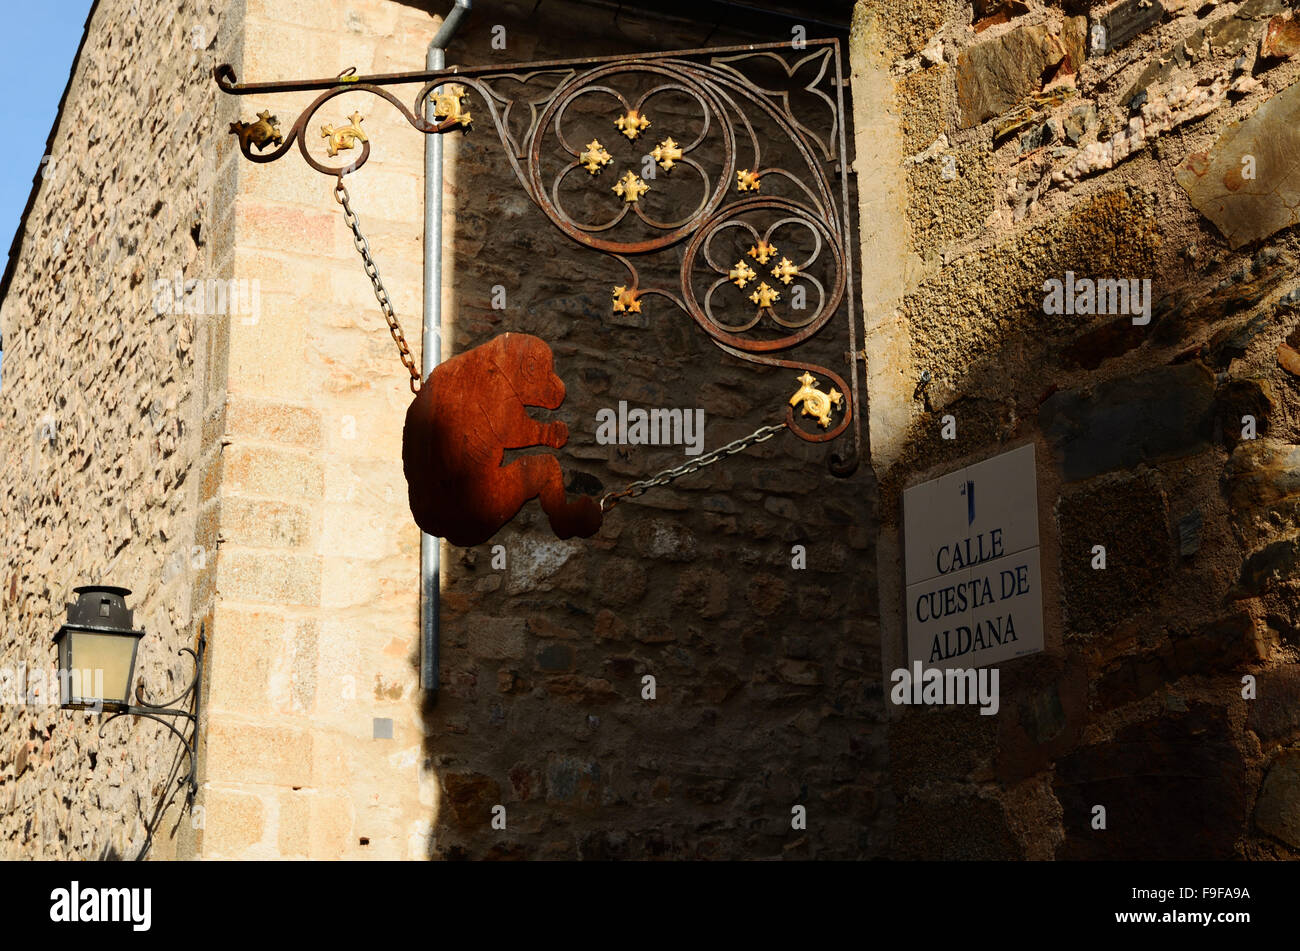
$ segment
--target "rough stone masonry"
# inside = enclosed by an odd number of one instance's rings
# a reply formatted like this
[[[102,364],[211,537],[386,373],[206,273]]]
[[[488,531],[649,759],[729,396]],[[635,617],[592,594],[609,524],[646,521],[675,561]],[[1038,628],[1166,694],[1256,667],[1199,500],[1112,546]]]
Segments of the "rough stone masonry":
[[[892,294],[868,315],[869,394],[874,465],[881,484],[882,672],[902,665],[899,502],[903,488],[1029,441],[1036,449],[1047,647],[1043,653],[1002,664],[1002,715],[985,719],[966,709],[900,711],[890,724],[891,856],[939,858],[1295,858],[1300,791],[1290,779],[1297,735],[1296,460],[1297,378],[1289,356],[1297,336],[1294,140],[1295,12],[1279,0],[1197,5],[1176,0],[1049,4],[977,1],[971,4],[859,2],[854,36],[860,71],[889,101],[874,121],[889,130],[887,163],[906,175],[858,166],[864,249],[885,246],[898,276]],[[1097,282],[1150,281],[1150,320],[1126,310],[1052,307],[1052,292],[1075,277]],[[1097,805],[1106,809],[1106,832],[1094,825]],[[950,417],[957,438],[941,438]]]

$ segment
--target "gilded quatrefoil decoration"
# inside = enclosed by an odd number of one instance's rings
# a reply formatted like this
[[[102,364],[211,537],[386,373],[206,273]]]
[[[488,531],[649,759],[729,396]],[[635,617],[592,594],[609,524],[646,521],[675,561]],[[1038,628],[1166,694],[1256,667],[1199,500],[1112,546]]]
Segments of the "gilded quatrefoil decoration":
[[[748,282],[756,277],[756,272],[751,269],[742,259],[735,266],[728,274],[729,279],[740,288],[743,289]]]
[[[611,189],[628,203],[636,203],[644,193],[650,190],[650,186],[641,180],[629,170]]]
[[[612,162],[612,157],[597,140],[587,143],[586,150],[580,154],[579,159],[585,169],[592,175],[596,175],[602,167]]]
[[[358,140],[364,142],[369,141],[360,127],[363,118],[359,113],[355,112],[349,116],[350,125],[336,128],[327,124],[322,127],[322,137],[327,139],[327,154],[332,157],[337,155],[339,151],[354,149]]]
[[[759,173],[745,169],[737,172],[737,189],[740,191],[758,191],[761,185]]]
[[[839,408],[843,408],[843,396],[833,386],[828,393],[821,391],[817,388],[818,381],[808,371],[796,379],[803,385],[789,400],[789,405],[795,406],[802,402],[802,415],[814,417],[823,429],[829,426],[832,405]]]
[[[442,122],[449,121],[458,123],[467,130],[472,124],[473,120],[471,114],[462,107],[466,94],[466,88],[458,84],[451,84],[442,92],[434,94],[434,118]]]
[[[635,109],[630,109],[627,113],[615,120],[615,124],[629,140],[635,140],[643,130],[650,126],[650,120]]]
[[[670,171],[674,164],[683,157],[683,153],[674,140],[670,137],[659,144],[650,154],[665,171]]]
[[[282,145],[282,138],[277,126],[278,119],[267,111],[263,111],[258,114],[256,121],[249,123],[238,121],[230,123],[229,131],[238,136],[242,149],[247,150],[250,142],[264,151],[269,144]]]

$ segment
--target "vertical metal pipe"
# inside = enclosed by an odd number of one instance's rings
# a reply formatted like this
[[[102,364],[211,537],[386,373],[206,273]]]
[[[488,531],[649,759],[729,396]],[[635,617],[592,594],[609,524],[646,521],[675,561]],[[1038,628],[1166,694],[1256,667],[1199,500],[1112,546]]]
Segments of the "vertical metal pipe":
[[[443,140],[440,134],[425,135],[425,194],[422,374],[425,381],[441,361],[442,240],[443,182]],[[421,688],[431,695],[439,690],[440,571],[440,543],[437,538],[421,532],[421,637],[420,676]],[[426,54],[426,70],[442,69],[445,64],[445,48],[471,6],[471,0],[455,0],[455,4],[431,42]],[[433,121],[433,102],[430,96],[424,104],[425,119]]]

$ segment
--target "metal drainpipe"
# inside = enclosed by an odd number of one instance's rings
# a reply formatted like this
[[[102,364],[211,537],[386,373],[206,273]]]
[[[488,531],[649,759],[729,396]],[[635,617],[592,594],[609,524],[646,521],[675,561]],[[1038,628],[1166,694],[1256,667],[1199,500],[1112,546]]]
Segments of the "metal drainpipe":
[[[422,371],[426,380],[441,360],[442,236],[443,184],[443,138],[439,133],[425,136],[425,194]],[[436,694],[439,688],[440,573],[439,567],[439,539],[421,532],[421,687],[429,694]],[[429,45],[426,57],[426,70],[437,70],[445,67],[445,48],[471,6],[471,0],[457,0]],[[433,121],[433,104],[431,96],[425,103],[425,119]]]

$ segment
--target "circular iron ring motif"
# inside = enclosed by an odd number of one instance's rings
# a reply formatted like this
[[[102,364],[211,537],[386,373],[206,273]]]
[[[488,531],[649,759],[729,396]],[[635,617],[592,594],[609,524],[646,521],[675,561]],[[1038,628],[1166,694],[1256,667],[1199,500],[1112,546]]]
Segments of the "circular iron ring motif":
[[[721,216],[709,219],[699,229],[685,248],[681,271],[681,287],[683,301],[694,320],[717,342],[748,352],[762,352],[786,349],[802,342],[817,332],[837,310],[845,292],[846,276],[843,264],[843,251],[838,234],[831,227],[808,208],[787,199],[771,197],[757,197],[727,205]],[[691,279],[697,253],[712,234],[748,212],[768,209],[786,212],[818,231],[826,242],[835,267],[835,278],[827,299],[823,303],[821,312],[794,333],[777,339],[756,341],[725,330],[711,319],[699,305]]]
[[[710,321],[725,332],[736,334],[752,329],[762,319],[764,310],[776,324],[791,330],[798,330],[813,322],[821,313],[826,297],[825,286],[806,269],[820,257],[823,243],[821,233],[802,216],[789,216],[773,222],[761,236],[753,225],[735,218],[710,226],[701,247],[705,261],[720,276],[704,294],[703,310]],[[808,257],[798,264],[798,278],[816,287],[818,294],[818,305],[807,318],[796,321],[785,320],[772,308],[759,308],[751,318],[741,324],[733,325],[726,323],[714,314],[711,301],[714,294],[732,283],[730,267],[721,265],[713,256],[711,245],[716,238],[728,229],[747,231],[756,243],[771,243],[771,236],[788,223],[805,227],[812,235],[816,243]]]
[[[613,65],[592,71],[574,79],[555,97],[538,122],[530,144],[529,183],[536,203],[553,223],[572,238],[587,246],[610,253],[647,253],[672,245],[691,233],[697,224],[712,215],[725,198],[731,179],[735,153],[735,133],[720,101],[686,71],[658,64],[636,63]],[[639,242],[617,241],[596,237],[569,220],[556,206],[541,180],[541,149],[543,136],[561,109],[595,80],[620,73],[649,73],[663,75],[685,87],[702,103],[711,109],[724,136],[723,170],[713,192],[681,226],[665,234]],[[591,227],[612,228],[613,222]]]
[[[616,99],[624,110],[631,108],[643,114],[645,103],[653,97],[666,92],[681,92],[696,100],[701,106],[704,120],[700,133],[693,141],[680,147],[683,155],[675,161],[678,166],[692,168],[699,176],[707,192],[708,176],[702,164],[686,156],[704,142],[712,125],[707,104],[691,89],[678,83],[664,83],[643,93],[633,106],[618,90],[603,84],[588,85],[568,96],[555,114],[555,134],[564,148],[575,160],[559,172],[552,183],[550,195],[558,215],[567,223],[587,233],[606,231],[623,221],[630,211],[652,228],[661,231],[671,231],[696,221],[706,210],[707,197],[689,213],[676,221],[663,222],[652,219],[641,210],[639,202],[621,202],[619,214],[601,224],[579,223],[562,208],[558,193],[559,188],[568,175],[583,167],[580,158],[582,150],[575,147],[563,133],[563,120],[566,109],[582,95],[603,94]]]

